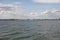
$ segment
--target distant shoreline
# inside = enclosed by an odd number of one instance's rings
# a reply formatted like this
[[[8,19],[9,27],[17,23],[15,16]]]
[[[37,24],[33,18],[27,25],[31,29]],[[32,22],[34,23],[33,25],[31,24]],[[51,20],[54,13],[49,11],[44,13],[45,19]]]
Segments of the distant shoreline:
[[[0,21],[11,21],[22,20],[60,20],[60,19],[0,19]]]

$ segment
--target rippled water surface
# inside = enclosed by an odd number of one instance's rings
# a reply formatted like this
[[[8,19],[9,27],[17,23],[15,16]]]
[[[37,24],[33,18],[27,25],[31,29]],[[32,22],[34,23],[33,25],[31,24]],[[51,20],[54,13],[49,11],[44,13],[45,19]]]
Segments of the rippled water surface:
[[[60,40],[60,20],[13,20],[15,21],[10,20],[8,21],[0,21],[0,40]]]

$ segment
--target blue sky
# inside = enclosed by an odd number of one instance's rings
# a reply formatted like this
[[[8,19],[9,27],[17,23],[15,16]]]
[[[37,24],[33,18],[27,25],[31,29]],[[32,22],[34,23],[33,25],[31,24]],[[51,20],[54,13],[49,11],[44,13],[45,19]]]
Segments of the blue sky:
[[[30,0],[0,0],[0,3],[7,3],[8,4],[9,3],[20,2],[20,3],[22,6],[24,8],[28,10],[36,10],[37,11],[43,9],[47,9],[56,8],[60,8],[60,3],[36,3]]]
[[[59,0],[57,1],[57,0],[54,1],[54,0],[48,0],[48,1],[47,0],[42,0],[42,1],[41,0],[0,0],[0,3],[2,3],[2,4],[16,4],[22,7],[22,10],[24,10],[24,12],[26,12],[24,13],[25,14],[25,13],[30,13],[30,12],[37,12],[37,14],[41,14],[41,13],[38,12],[45,11],[45,10],[51,10],[51,9],[60,9],[60,3],[59,3]],[[34,14],[34,13],[33,13]],[[43,14],[43,13],[42,14]],[[49,16],[50,17],[50,16]]]

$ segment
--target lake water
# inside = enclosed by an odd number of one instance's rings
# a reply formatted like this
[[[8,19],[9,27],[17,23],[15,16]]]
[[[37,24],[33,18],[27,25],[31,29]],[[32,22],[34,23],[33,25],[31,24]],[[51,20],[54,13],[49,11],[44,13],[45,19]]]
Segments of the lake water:
[[[0,21],[0,40],[60,40],[60,20],[8,20],[10,21],[6,20],[7,21],[2,20],[4,21]]]

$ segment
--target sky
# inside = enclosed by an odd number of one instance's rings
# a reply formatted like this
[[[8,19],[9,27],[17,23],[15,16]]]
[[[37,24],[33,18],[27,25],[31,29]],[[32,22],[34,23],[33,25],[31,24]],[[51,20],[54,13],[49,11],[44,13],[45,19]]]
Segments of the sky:
[[[0,19],[53,19],[60,18],[60,0],[0,0]]]

